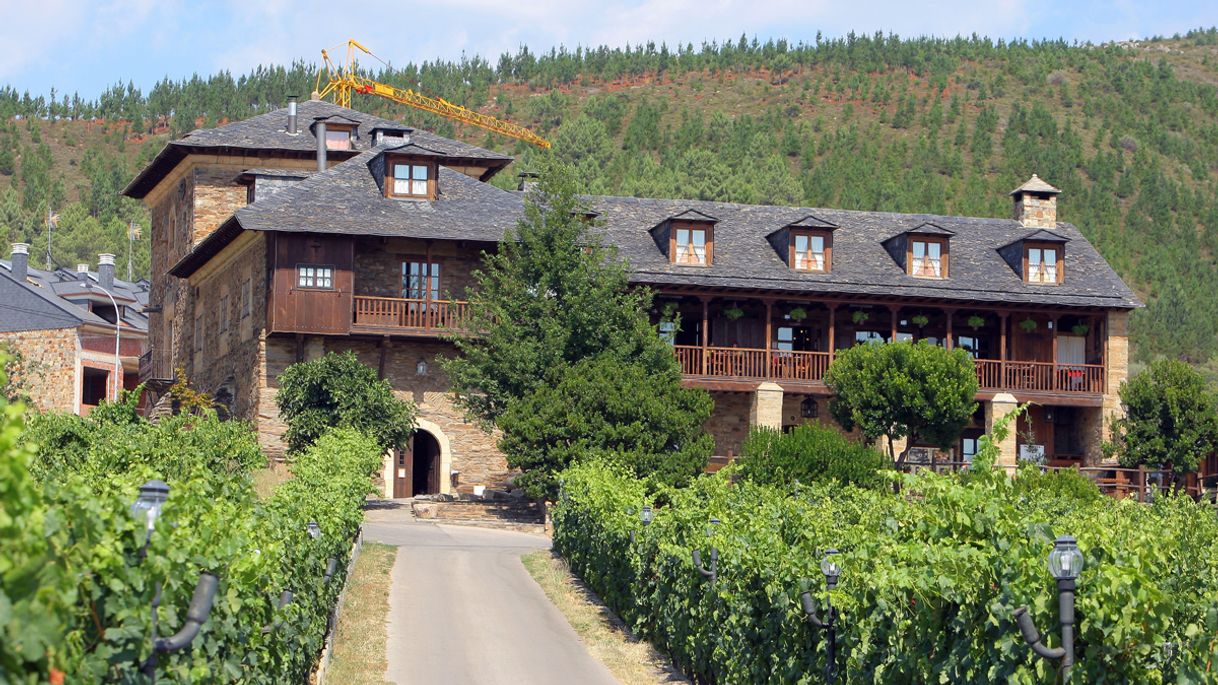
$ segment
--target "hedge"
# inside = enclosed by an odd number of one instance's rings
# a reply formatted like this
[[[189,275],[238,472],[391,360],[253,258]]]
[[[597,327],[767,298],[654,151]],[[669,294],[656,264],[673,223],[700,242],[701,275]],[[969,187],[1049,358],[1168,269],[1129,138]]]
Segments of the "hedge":
[[[57,418],[55,435],[80,435],[63,444],[79,446],[80,473],[64,472],[39,484],[29,468],[44,458],[63,460],[64,453],[39,452],[36,443],[19,439],[22,419],[19,409],[8,405],[0,431],[0,575],[0,682],[42,683],[66,675],[66,682],[140,682],[139,665],[150,653],[150,604],[156,582],[163,582],[159,634],[166,637],[179,629],[200,572],[207,570],[221,580],[210,617],[188,649],[160,656],[159,678],[164,682],[304,683],[316,661],[345,572],[350,547],[361,520],[361,507],[381,462],[381,451],[373,439],[348,428],[329,432],[292,464],[293,477],[263,503],[253,492],[243,449],[254,444],[252,434],[236,435],[234,425],[205,416],[171,420],[179,435],[171,443],[166,428],[138,424],[124,429],[92,425],[85,419]],[[138,560],[144,532],[128,512],[139,485],[151,477],[169,481],[171,493],[144,560]],[[133,449],[121,463],[111,460],[123,450],[111,438],[126,430]],[[236,451],[237,461],[208,459],[222,444]],[[295,599],[281,611],[275,606],[283,589],[292,589]],[[323,535],[315,541],[305,531],[308,520],[318,521]],[[339,562],[329,583],[323,577],[331,556]],[[113,471],[99,478],[98,465],[114,463]]]
[[[1077,663],[1070,682],[1215,682],[1215,637],[1218,633],[1218,522],[1213,510],[1181,496],[1162,496],[1152,506],[1105,498],[1063,499],[1061,481],[1050,478],[1017,486],[1000,470],[962,476],[888,474],[900,483],[901,493],[824,483],[773,488],[718,475],[702,477],[692,487],[649,494],[644,483],[601,464],[587,464],[565,471],[562,494],[554,512],[554,545],[581,578],[640,635],[668,653],[681,668],[700,681],[730,683],[821,683],[825,659],[824,636],[806,621],[798,602],[801,583],[809,583],[820,603],[826,598],[818,562],[827,548],[840,549],[843,574],[831,601],[841,610],[838,671],[844,683],[1053,682],[1056,669],[1023,644],[1013,619],[1014,609],[1026,605],[1044,635],[1057,636],[1056,588],[1045,565],[1055,535],[1075,534],[1087,562],[1078,583]],[[701,549],[704,559],[711,544],[719,549],[719,578],[713,587],[692,566],[690,550]],[[655,505],[654,523],[643,528],[634,512],[645,503]],[[709,541],[705,533],[710,516],[723,520]]]

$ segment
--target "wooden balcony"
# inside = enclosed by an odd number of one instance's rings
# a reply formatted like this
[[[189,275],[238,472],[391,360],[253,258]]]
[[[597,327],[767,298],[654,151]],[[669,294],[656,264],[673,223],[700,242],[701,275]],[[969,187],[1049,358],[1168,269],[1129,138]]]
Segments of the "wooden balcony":
[[[453,332],[463,327],[469,318],[469,302],[452,300],[433,300],[360,296],[353,296],[354,308],[351,333],[362,333],[437,336]]]
[[[717,379],[747,381],[766,380],[796,385],[821,384],[831,360],[829,352],[789,351],[742,348],[707,347],[675,345],[674,350],[683,374],[690,379]],[[1101,365],[1079,364],[1060,364],[1048,362],[1008,361],[977,359],[975,363],[980,391],[1011,392],[1018,395],[1055,394],[1074,396],[1102,396],[1105,388],[1105,368]]]

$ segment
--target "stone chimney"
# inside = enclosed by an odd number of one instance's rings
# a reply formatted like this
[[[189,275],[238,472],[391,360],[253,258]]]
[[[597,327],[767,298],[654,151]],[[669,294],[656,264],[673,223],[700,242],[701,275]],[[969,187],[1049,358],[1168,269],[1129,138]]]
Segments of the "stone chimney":
[[[101,253],[99,257],[98,277],[99,285],[106,290],[112,290],[114,286],[115,276],[115,255],[107,253]]]
[[[29,245],[24,243],[15,243],[12,245],[11,264],[11,276],[19,282],[24,283],[28,275],[28,255]]]
[[[1024,227],[1054,230],[1057,222],[1056,197],[1061,191],[1042,180],[1034,173],[1029,180],[1009,194],[1014,198],[1014,216]]]
[[[519,181],[518,186],[518,191],[527,191],[537,186],[541,175],[537,172],[525,171],[518,174]]]
[[[287,133],[294,135],[298,133],[298,96],[292,95],[288,97],[288,114]]]
[[[78,263],[77,268],[78,280],[82,283],[87,283],[89,278],[89,265],[86,263]]]

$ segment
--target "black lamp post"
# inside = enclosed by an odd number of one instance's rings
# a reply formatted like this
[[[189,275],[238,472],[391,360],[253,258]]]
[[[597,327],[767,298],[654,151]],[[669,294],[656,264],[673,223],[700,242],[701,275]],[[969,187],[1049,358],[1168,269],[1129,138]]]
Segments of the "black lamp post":
[[[803,610],[811,623],[817,628],[825,630],[827,648],[825,672],[826,682],[831,684],[835,682],[836,642],[836,630],[838,611],[832,605],[830,596],[826,595],[826,607],[825,618],[820,618],[814,601],[809,590],[801,592],[801,602]],[[840,573],[840,568],[836,562],[835,557],[840,553],[835,549],[829,549],[822,560],[820,566],[826,582],[826,587],[829,592],[835,589]]]
[[[1083,567],[1084,559],[1073,536],[1062,536],[1057,538],[1048,559],[1049,570],[1057,582],[1059,598],[1059,616],[1061,628],[1061,646],[1051,649],[1041,642],[1041,637],[1025,607],[1017,609],[1014,615],[1023,637],[1037,655],[1050,660],[1059,660],[1063,678],[1067,677],[1074,662],[1074,597],[1078,575]]]
[[[141,672],[155,682],[159,653],[179,650],[190,644],[209,615],[218,585],[218,577],[204,571],[199,578],[186,615],[186,621],[178,632],[167,638],[158,637],[158,610],[161,600],[162,584],[159,580],[155,582],[154,596],[151,605],[151,620],[152,652],[141,666]],[[170,491],[169,486],[161,480],[149,480],[139,488],[139,493],[130,510],[134,517],[145,524],[145,539],[139,557],[141,561],[145,559],[155,525],[161,514]]]
[[[306,528],[309,535],[312,539],[316,540],[321,537],[321,531],[319,526],[316,521],[311,520],[307,524]]]
[[[691,557],[696,569],[705,577],[708,578],[712,586],[716,584],[717,578],[717,562],[719,553],[716,547],[712,545],[710,551],[710,562],[709,567],[704,567],[702,561],[700,551],[696,549],[691,551]],[[712,538],[716,527],[721,523],[718,518],[712,517],[706,529],[706,534],[708,539]]]
[[[653,508],[649,505],[644,505],[639,512],[639,518],[641,523],[645,527],[650,525],[654,517]],[[636,541],[636,531],[632,530],[630,533],[630,540],[632,544]],[[634,510],[632,506],[631,511]]]

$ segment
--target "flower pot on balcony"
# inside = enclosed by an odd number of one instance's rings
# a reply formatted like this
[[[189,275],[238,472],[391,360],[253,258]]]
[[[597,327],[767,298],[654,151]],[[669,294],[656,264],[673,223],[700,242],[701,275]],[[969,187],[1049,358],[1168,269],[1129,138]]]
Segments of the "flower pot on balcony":
[[[801,322],[808,317],[807,311],[801,307],[797,307],[789,311],[788,315],[790,319],[796,322]]]
[[[744,313],[742,309],[736,306],[732,306],[724,310],[724,315],[727,320],[731,321],[735,321],[741,318]]]
[[[1019,322],[1020,329],[1027,333],[1032,333],[1037,329],[1038,325],[1034,319],[1028,318]]]
[[[985,325],[986,321],[984,317],[977,315],[972,315],[967,320],[967,325],[974,330],[978,330]]]
[[[855,310],[852,314],[852,320],[855,325],[861,325],[867,322],[869,318],[869,313],[865,311],[859,310]]]
[[[1089,326],[1085,324],[1076,324],[1071,329],[1072,333],[1077,336],[1085,336],[1089,330]]]
[[[911,317],[911,322],[919,328],[923,328],[929,324],[929,316],[919,314]]]

